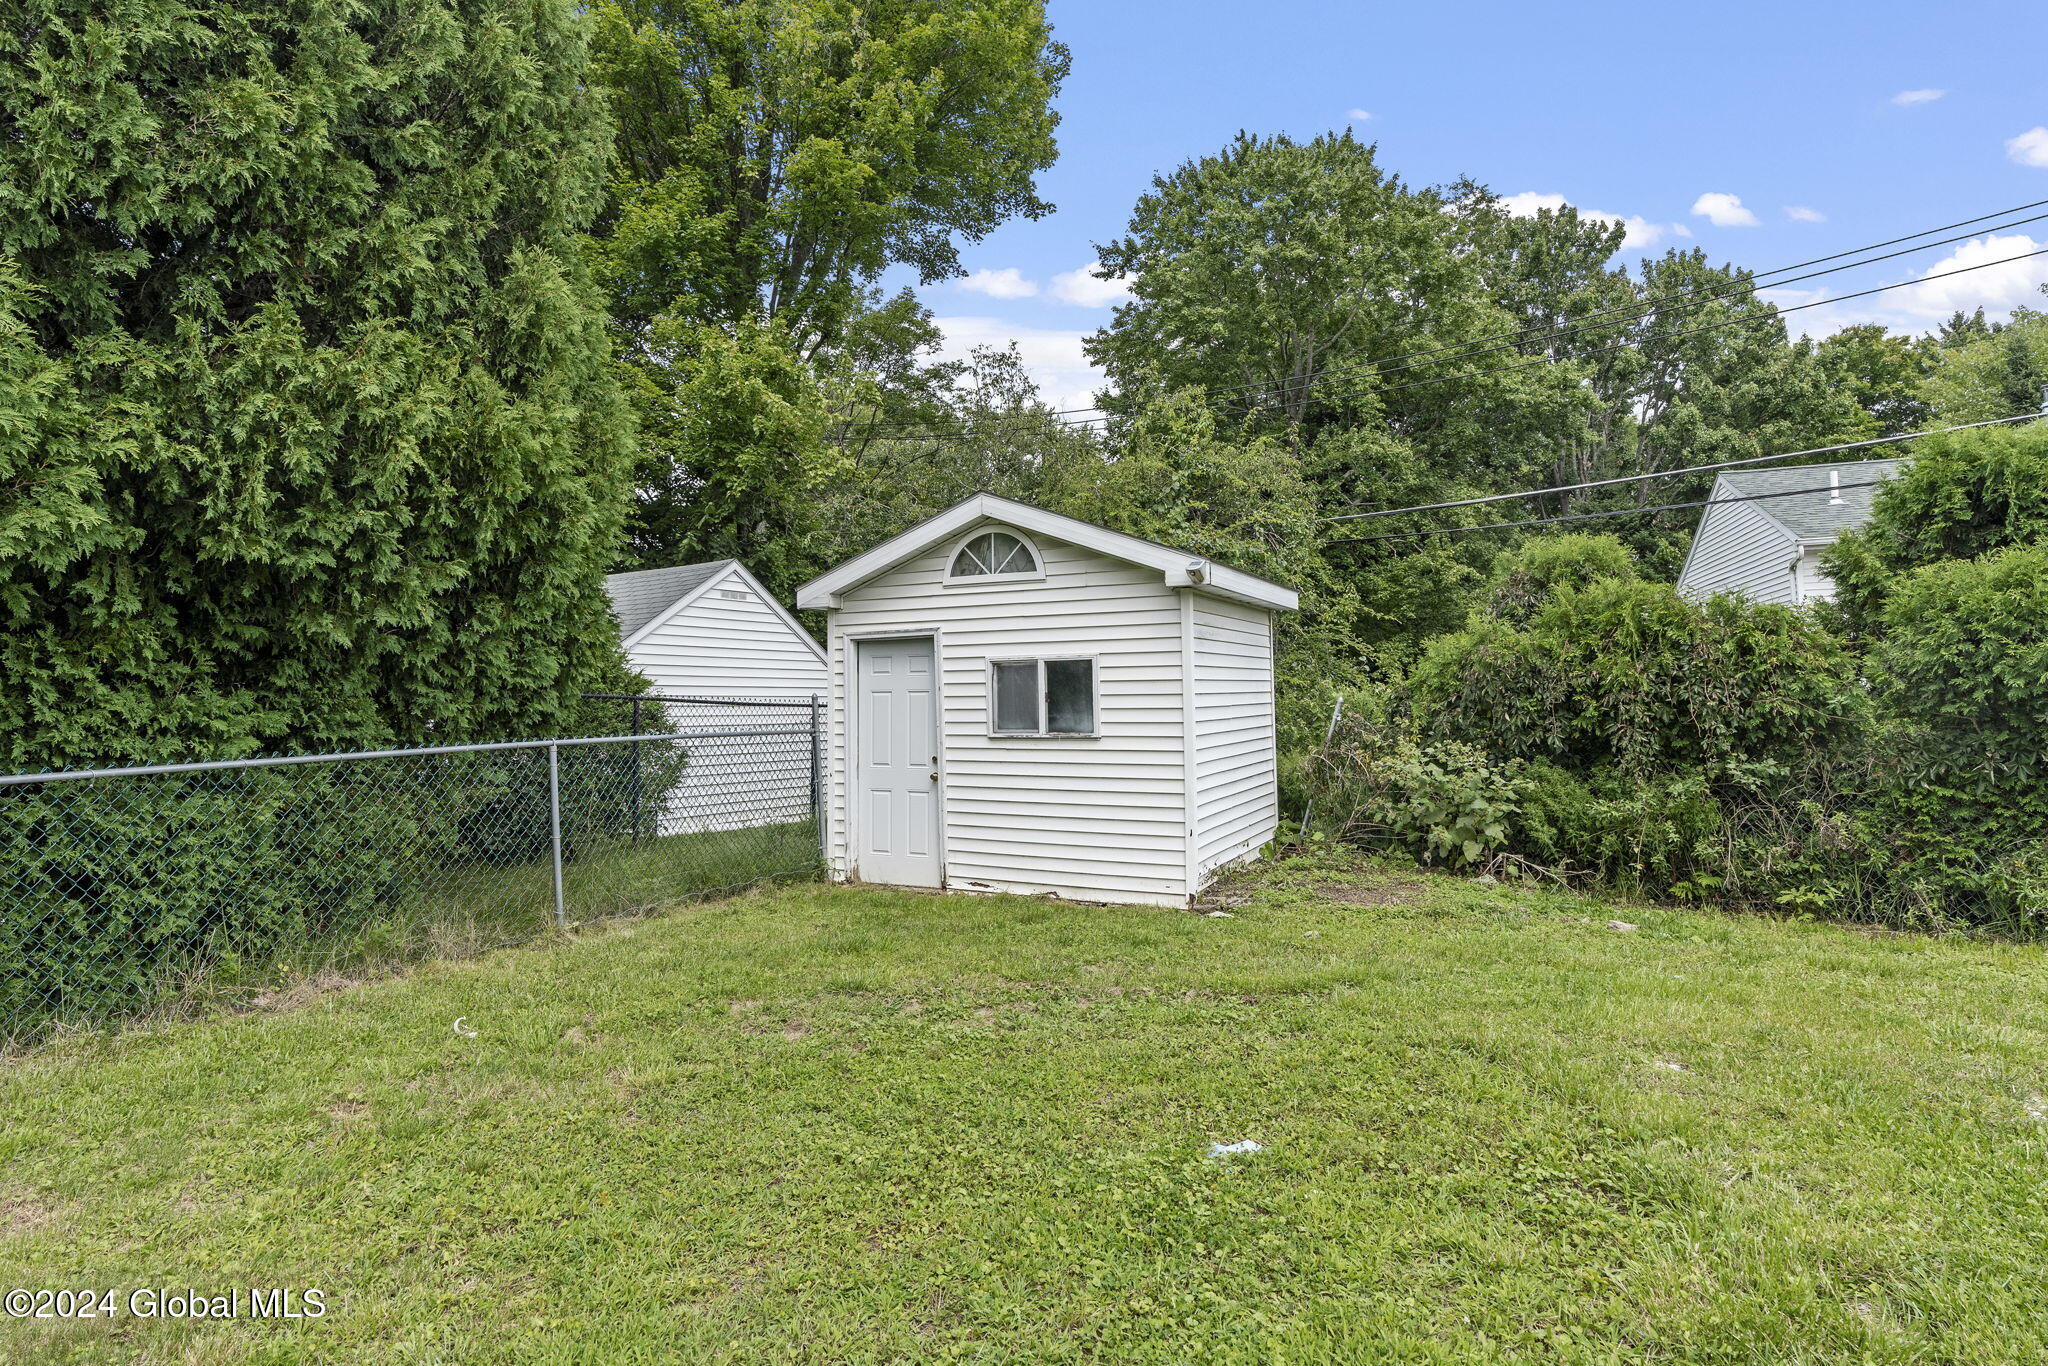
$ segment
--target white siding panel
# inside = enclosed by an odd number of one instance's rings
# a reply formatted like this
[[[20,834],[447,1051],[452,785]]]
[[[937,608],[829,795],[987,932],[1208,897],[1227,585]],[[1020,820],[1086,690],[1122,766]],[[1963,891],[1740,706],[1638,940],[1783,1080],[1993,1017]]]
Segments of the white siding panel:
[[[1195,806],[1192,823],[1198,880],[1205,882],[1215,871],[1263,845],[1278,828],[1278,810],[1271,618],[1263,609],[1199,595],[1193,599]]]
[[[1678,583],[1679,592],[1696,600],[1717,593],[1739,594],[1759,602],[1793,604],[1798,601],[1798,589],[1791,566],[1801,551],[1797,539],[1781,524],[1753,504],[1729,503],[1708,508],[1697,530]],[[1728,487],[1717,481],[1710,498],[1734,497]]]
[[[845,594],[831,621],[828,856],[835,876],[848,876],[848,774],[846,690],[851,638],[882,633],[936,633],[940,666],[946,885],[962,889],[1060,894],[1075,899],[1172,905],[1186,902],[1186,828],[1179,601],[1157,573],[1075,546],[1034,537],[1046,571],[1043,580],[948,586],[943,553],[913,559]],[[990,658],[1087,654],[1097,658],[1098,736],[1085,739],[1024,739],[988,736],[987,662]]]

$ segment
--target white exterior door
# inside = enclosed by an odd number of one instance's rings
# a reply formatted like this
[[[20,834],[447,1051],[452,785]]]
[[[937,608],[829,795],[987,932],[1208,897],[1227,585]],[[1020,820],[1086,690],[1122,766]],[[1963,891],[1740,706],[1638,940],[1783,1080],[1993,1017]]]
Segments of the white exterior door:
[[[866,882],[932,887],[940,886],[937,697],[933,639],[919,638],[856,641],[856,742],[853,826],[856,875]]]

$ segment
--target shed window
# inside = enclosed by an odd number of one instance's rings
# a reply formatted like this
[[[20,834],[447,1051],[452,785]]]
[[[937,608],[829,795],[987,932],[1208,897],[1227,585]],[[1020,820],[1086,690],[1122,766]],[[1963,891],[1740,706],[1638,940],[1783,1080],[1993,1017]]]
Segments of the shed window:
[[[992,661],[990,733],[1000,735],[1039,736],[1093,736],[1096,732],[1095,661],[1089,657]]]
[[[1039,567],[1031,547],[1016,535],[1001,531],[989,531],[973,537],[959,548],[948,571],[950,579],[1036,575]]]

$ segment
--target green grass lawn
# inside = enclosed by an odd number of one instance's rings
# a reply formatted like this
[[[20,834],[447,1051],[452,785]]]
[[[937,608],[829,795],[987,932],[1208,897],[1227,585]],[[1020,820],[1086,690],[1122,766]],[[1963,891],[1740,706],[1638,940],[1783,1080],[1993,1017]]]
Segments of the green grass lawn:
[[[1261,873],[1234,917],[786,886],[328,994],[298,1008],[69,1043],[0,1067],[0,1280],[10,1286],[320,1287],[326,1318],[289,1325],[89,1324],[64,1331],[0,1322],[0,1357],[102,1362],[1412,1361],[2040,1363],[2048,1333],[2048,969],[2035,949],[1655,910],[1624,911],[1523,889],[1296,863]],[[1249,1138],[1264,1151],[1213,1160],[1209,1144]]]

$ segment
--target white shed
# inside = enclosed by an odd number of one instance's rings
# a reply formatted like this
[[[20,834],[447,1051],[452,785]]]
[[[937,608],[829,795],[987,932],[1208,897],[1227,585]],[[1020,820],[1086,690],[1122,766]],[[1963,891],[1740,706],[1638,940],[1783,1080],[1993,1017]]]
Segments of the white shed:
[[[1877,485],[1894,476],[1907,462],[1901,458],[1722,472],[1717,478],[1678,579],[1678,592],[1695,599],[1718,593],[1738,594],[1756,601],[1797,606],[1834,597],[1835,586],[1820,564],[1820,554],[1846,531],[1863,525],[1871,517]]]
[[[1221,869],[1255,855],[1278,827],[1273,655],[1275,613],[1297,606],[1295,591],[1194,555],[991,495],[977,495],[830,571],[797,591],[799,607],[827,609],[830,681],[825,844],[834,879],[974,891],[1044,893],[1097,902],[1185,906]]]

